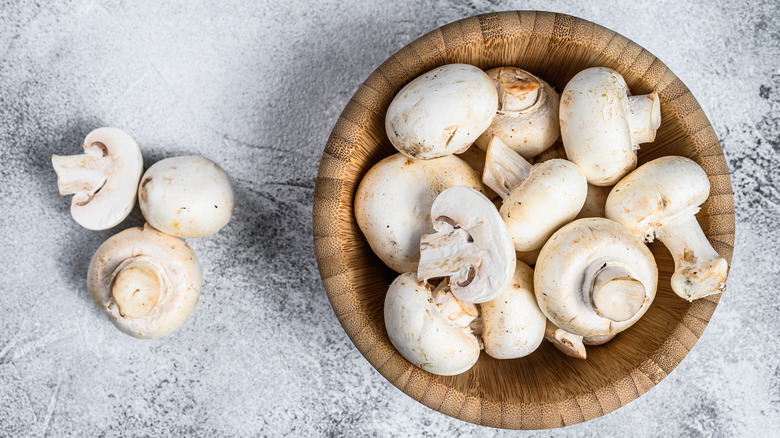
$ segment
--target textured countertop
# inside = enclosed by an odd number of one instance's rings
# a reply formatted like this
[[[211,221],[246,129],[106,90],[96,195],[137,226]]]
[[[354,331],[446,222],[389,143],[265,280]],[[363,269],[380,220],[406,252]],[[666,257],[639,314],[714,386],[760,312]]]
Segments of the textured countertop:
[[[778,220],[780,197],[780,7],[777,2],[669,2],[451,1],[368,2],[360,0],[317,2],[293,1],[271,3],[190,1],[164,5],[154,1],[1,2],[0,7],[0,431],[0,436],[141,436],[145,435],[398,436],[761,436],[780,429],[780,278]],[[671,375],[636,401],[603,417],[559,430],[521,433],[482,428],[446,417],[414,401],[386,381],[356,350],[333,314],[319,277],[312,244],[311,207],[315,176],[325,141],[342,108],[363,80],[390,54],[435,27],[478,13],[509,9],[540,9],[574,14],[617,31],[653,52],[677,74],[699,100],[721,140],[731,172],[737,212],[736,247],[727,290],[701,339]],[[84,135],[98,126],[117,126],[131,133],[142,147],[146,166],[171,155],[201,154],[217,162],[232,176],[236,193],[236,215],[222,232],[204,239],[187,239],[203,266],[203,292],[193,315],[177,332],[161,340],[137,340],[120,333],[88,298],[85,276],[91,255],[109,235],[143,222],[137,210],[117,228],[97,233],[80,228],[69,216],[69,199],[58,196],[50,154],[78,154]]]

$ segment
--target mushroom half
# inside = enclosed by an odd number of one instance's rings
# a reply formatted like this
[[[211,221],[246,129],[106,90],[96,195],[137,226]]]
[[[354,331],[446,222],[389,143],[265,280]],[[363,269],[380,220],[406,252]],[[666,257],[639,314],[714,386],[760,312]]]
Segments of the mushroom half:
[[[71,215],[78,224],[90,230],[102,230],[110,228],[122,222],[130,213],[135,203],[138,185],[143,168],[142,154],[135,140],[127,133],[117,128],[103,127],[94,130],[87,135],[84,141],[84,154],[71,156],[52,155],[52,164],[57,175],[60,195],[74,195],[71,202]]]
[[[197,302],[201,287],[201,272],[194,253],[181,239],[160,232],[147,224],[142,228],[138,227],[125,230],[111,237],[98,248],[89,265],[87,283],[89,291],[94,301],[109,317],[118,329],[132,336],[140,338],[157,338],[167,335],[179,327],[187,319]]]

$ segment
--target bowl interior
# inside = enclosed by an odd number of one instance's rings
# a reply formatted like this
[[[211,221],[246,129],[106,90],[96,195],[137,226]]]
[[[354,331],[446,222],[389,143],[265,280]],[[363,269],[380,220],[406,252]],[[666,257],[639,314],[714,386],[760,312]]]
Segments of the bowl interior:
[[[687,303],[669,289],[674,263],[666,248],[657,242],[650,245],[659,267],[659,293],[647,314],[635,325],[604,346],[588,348],[588,360],[567,358],[546,341],[530,356],[514,360],[495,360],[483,353],[472,370],[455,377],[435,376],[413,366],[395,351],[386,334],[383,319],[383,301],[388,286],[397,275],[374,255],[356,224],[353,212],[353,197],[363,175],[379,160],[396,152],[387,139],[384,128],[384,112],[397,91],[410,80],[435,67],[450,63],[469,63],[484,69],[505,65],[519,66],[541,77],[560,92],[574,74],[591,66],[607,66],[622,73],[633,94],[660,93],[662,121],[655,143],[643,145],[638,154],[640,164],[663,155],[683,155],[702,165],[711,180],[711,194],[697,217],[714,248],[731,263],[734,238],[734,216],[733,195],[727,165],[715,132],[692,94],[666,66],[647,51],[617,33],[590,22],[562,14],[523,11],[486,14],[451,23],[416,40],[388,59],[362,84],[340,116],[323,153],[315,190],[313,226],[316,252],[323,283],[335,312],[356,347],[382,375],[410,396],[432,408],[465,421],[501,428],[539,429],[569,425],[605,414],[635,399],[663,379],[687,354],[703,331],[718,302],[719,295]]]

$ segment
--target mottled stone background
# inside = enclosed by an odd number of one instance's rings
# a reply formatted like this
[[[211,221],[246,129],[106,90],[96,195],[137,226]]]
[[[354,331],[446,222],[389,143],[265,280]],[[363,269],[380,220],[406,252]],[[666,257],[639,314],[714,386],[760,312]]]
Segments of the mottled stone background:
[[[0,311],[0,436],[190,435],[355,436],[765,436],[780,429],[780,267],[777,217],[780,212],[780,13],[777,1],[719,2],[407,1],[360,1],[290,2],[129,1],[0,2]],[[310,216],[314,182],[321,151],[338,114],[362,81],[390,54],[435,27],[478,13],[509,9],[538,9],[570,13],[614,29],[656,54],[688,85],[703,107],[721,140],[731,171],[737,209],[737,238],[729,287],[701,340],[672,374],[643,397],[606,416],[561,430],[523,433],[481,428],[438,414],[401,393],[370,366],[344,334],[325,296],[314,257]],[[176,154],[201,154],[221,164],[233,178],[238,199],[234,219],[220,234],[188,241],[201,260],[204,282],[201,300],[185,326],[164,340],[141,341],[119,333],[89,300],[84,279],[90,256],[106,238],[124,228],[143,223],[138,211],[117,228],[101,232],[86,231],[70,220],[69,200],[58,195],[49,155],[78,153],[83,137],[96,126],[119,126],[132,134],[143,148],[146,165]]]

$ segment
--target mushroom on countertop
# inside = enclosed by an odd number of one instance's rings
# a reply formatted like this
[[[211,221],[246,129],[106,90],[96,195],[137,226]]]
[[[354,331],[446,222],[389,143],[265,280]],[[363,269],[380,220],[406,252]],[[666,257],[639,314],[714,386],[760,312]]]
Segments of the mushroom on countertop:
[[[135,140],[127,133],[117,128],[103,127],[94,130],[87,135],[84,141],[84,154],[71,156],[52,155],[52,164],[58,177],[58,187],[61,195],[74,194],[71,204],[71,215],[78,224],[90,230],[102,230],[111,228],[124,220],[130,213],[135,203],[139,180],[143,169],[143,160],[141,152]]]

